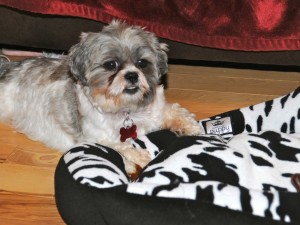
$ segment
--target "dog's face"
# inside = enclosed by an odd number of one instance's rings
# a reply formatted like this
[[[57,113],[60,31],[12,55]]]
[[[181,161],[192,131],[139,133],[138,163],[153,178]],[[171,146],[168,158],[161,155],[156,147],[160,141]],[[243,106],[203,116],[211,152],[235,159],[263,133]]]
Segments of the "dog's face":
[[[151,33],[145,31],[139,27],[130,27],[123,23],[114,21],[108,26],[104,28],[102,32],[98,33],[85,33],[81,35],[81,41],[71,48],[69,55],[69,62],[70,70],[74,77],[82,83],[90,88],[91,96],[94,102],[105,112],[118,112],[126,110],[133,111],[151,103],[156,93],[156,88],[159,82],[160,77],[167,72],[167,45],[159,43],[156,37]]]

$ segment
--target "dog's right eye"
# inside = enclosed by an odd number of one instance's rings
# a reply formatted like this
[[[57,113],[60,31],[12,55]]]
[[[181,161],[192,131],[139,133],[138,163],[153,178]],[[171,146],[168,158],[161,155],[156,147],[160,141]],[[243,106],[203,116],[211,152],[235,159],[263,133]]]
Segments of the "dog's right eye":
[[[103,64],[103,66],[106,70],[111,71],[118,70],[116,69],[120,66],[119,65],[118,61],[114,60],[110,60],[112,61],[108,61]]]

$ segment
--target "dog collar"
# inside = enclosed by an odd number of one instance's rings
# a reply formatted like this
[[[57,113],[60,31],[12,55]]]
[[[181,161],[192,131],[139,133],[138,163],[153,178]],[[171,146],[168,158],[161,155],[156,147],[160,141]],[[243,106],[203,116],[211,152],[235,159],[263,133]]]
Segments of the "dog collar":
[[[134,123],[132,119],[130,118],[129,113],[130,112],[125,112],[125,118],[123,122],[123,127],[120,128],[120,140],[121,142],[125,142],[128,138],[136,139],[137,137],[137,127]]]

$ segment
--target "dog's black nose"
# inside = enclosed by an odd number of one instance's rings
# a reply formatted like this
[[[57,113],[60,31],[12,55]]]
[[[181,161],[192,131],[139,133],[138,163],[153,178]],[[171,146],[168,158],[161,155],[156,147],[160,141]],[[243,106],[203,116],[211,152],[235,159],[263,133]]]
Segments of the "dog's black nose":
[[[129,72],[125,74],[125,79],[131,83],[132,84],[133,84],[137,83],[138,79],[138,74],[135,72]]]

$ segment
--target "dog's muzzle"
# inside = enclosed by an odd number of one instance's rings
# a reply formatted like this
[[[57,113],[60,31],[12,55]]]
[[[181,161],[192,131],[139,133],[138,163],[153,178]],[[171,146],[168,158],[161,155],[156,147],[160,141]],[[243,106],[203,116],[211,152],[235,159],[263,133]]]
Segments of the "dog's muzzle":
[[[138,92],[139,88],[138,84],[137,84],[139,80],[139,77],[137,73],[135,72],[130,72],[126,73],[124,77],[125,77],[125,79],[128,83],[128,85],[124,90],[125,93],[130,94],[136,94],[134,93]]]

